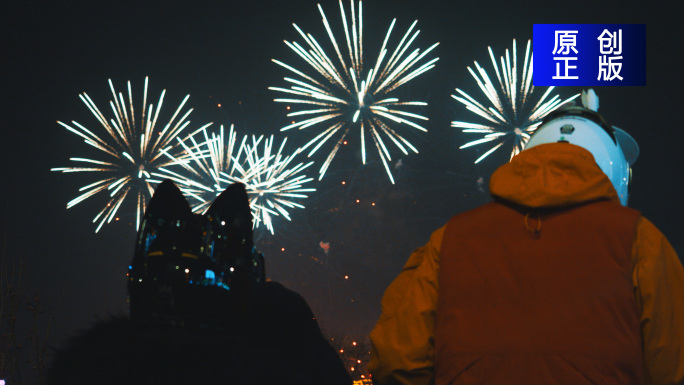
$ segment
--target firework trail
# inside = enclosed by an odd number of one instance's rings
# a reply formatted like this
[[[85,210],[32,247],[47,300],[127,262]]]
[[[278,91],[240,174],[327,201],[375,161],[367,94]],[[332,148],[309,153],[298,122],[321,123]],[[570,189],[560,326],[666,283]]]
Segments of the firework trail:
[[[139,117],[136,117],[130,80],[128,84],[128,104],[121,92],[117,93],[110,78],[109,83],[112,94],[110,105],[114,117],[108,120],[86,93],[78,95],[98,121],[105,132],[99,135],[73,120],[71,125],[58,121],[62,127],[84,139],[85,143],[99,150],[101,157],[97,159],[85,158],[69,158],[76,166],[55,168],[51,170],[65,173],[78,172],[93,172],[102,178],[79,189],[82,194],[67,203],[68,209],[104,190],[110,195],[104,208],[94,217],[93,222],[98,223],[96,233],[106,223],[111,222],[127,196],[134,196],[137,205],[136,228],[139,228],[140,222],[145,210],[146,201],[154,193],[148,179],[155,170],[175,162],[181,163],[184,156],[179,148],[174,145],[173,140],[191,123],[187,119],[193,109],[182,112],[189,96],[185,97],[165,126],[160,130],[157,125],[166,90],[162,91],[156,106],[151,103],[147,104],[148,79],[146,76],[143,97],[143,103]]]
[[[494,84],[485,70],[475,60],[474,64],[477,72],[468,66],[469,72],[475,80],[491,106],[486,107],[486,103],[482,104],[460,89],[455,89],[460,96],[452,95],[454,99],[465,105],[467,109],[485,119],[487,123],[474,123],[459,121],[452,121],[452,127],[461,128],[463,133],[474,133],[485,134],[483,138],[477,139],[462,145],[460,149],[491,142],[498,143],[476,159],[475,164],[479,162],[506,143],[511,138],[513,143],[510,158],[516,155],[522,150],[532,134],[537,128],[547,114],[562,105],[576,98],[579,94],[562,101],[558,95],[548,98],[554,87],[548,87],[539,100],[534,104],[532,100],[534,88],[532,84],[532,63],[531,41],[528,40],[522,70],[518,66],[516,43],[513,39],[512,55],[506,49],[505,56],[500,56],[500,68],[498,65],[491,48],[488,47],[490,57],[499,85]]]
[[[413,23],[391,54],[387,48],[396,20],[392,21],[376,60],[368,71],[364,68],[362,1],[355,9],[354,0],[350,1],[351,15],[348,20],[341,0],[339,3],[348,56],[343,54],[322,8],[318,5],[324,26],[338,59],[336,65],[312,35],[304,32],[294,23],[295,28],[304,40],[304,47],[296,42],[284,42],[311,67],[308,74],[280,61],[272,60],[297,76],[284,78],[291,88],[271,87],[269,88],[292,96],[274,100],[278,102],[292,104],[302,108],[287,115],[292,118],[303,117],[301,121],[292,123],[280,130],[315,128],[321,131],[302,148],[310,148],[309,157],[329,141],[334,144],[319,172],[319,181],[323,177],[333,159],[352,128],[360,135],[362,162],[366,161],[366,141],[369,136],[373,141],[391,182],[394,182],[388,163],[391,159],[386,143],[387,138],[406,155],[409,149],[417,154],[417,149],[404,137],[395,130],[395,125],[425,131],[422,121],[428,121],[427,117],[409,111],[428,104],[420,101],[401,101],[396,97],[391,96],[392,91],[433,67],[438,58],[419,64],[439,43],[435,43],[423,52],[417,48],[409,50],[419,33],[416,29],[417,20]]]

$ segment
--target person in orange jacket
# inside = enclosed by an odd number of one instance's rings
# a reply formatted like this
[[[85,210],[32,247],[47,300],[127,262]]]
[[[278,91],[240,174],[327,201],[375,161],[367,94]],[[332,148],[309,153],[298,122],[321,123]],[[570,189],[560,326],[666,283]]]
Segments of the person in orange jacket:
[[[369,369],[375,384],[684,384],[684,268],[664,235],[637,211],[626,207],[632,165],[638,155],[638,145],[626,132],[609,125],[593,108],[566,107],[549,114],[521,153],[495,171],[490,180],[491,203],[455,216],[444,226],[434,232],[426,245],[415,250],[382,299],[382,314],[370,335],[372,348]]]

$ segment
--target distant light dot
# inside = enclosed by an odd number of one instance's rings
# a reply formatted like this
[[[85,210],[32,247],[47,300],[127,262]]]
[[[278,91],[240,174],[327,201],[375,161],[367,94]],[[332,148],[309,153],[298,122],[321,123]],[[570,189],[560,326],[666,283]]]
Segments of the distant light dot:
[[[353,367],[351,367],[351,371],[354,371],[356,369]]]
[[[119,217],[116,217],[115,220],[118,221],[119,221]]]
[[[357,363],[361,363],[361,360],[357,360]]]
[[[281,251],[285,251],[285,248],[281,248]]]
[[[287,106],[286,109],[289,110],[290,110],[290,106]]]
[[[349,143],[346,141],[344,141],[343,144],[346,145]]]
[[[357,199],[356,202],[357,203],[359,203],[361,201]]]
[[[346,184],[346,181],[342,181],[341,184],[344,185]]]
[[[340,353],[343,353],[345,351],[342,349],[340,349]]]
[[[372,206],[375,206],[375,203],[373,201]]]
[[[222,104],[220,103],[216,105],[220,108],[221,106],[222,108]]]
[[[345,274],[344,279],[348,279],[349,278],[347,274],[346,276]]]
[[[295,124],[295,121],[291,121],[292,124]]]
[[[186,275],[188,272],[189,274],[189,270],[187,267],[185,270]]]
[[[358,344],[356,342],[352,342],[352,345],[356,346]]]

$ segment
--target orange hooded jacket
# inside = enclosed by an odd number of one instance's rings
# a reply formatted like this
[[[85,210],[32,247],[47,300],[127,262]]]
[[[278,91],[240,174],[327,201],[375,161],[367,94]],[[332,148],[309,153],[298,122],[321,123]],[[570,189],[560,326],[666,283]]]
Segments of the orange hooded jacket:
[[[382,301],[382,315],[371,334],[372,350],[369,369],[376,384],[433,384],[435,380],[434,368],[436,315],[439,287],[440,254],[445,230],[446,225],[433,233],[428,243],[413,252],[400,274],[386,291]],[[643,348],[644,384],[681,384],[684,380],[684,269],[669,242],[652,223],[643,217],[638,217],[631,254],[634,295],[639,315]],[[555,143],[535,147],[524,151],[494,173],[490,182],[490,192],[496,198],[529,208],[562,208],[601,199],[608,199],[619,204],[617,195],[610,181],[595,163],[591,154],[583,148],[565,143]]]

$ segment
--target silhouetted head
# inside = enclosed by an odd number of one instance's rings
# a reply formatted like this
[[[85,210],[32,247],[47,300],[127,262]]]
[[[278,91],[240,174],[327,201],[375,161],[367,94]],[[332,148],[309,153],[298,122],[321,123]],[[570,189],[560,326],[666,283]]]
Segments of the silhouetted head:
[[[134,320],[156,320],[178,325],[187,325],[212,328],[227,328],[247,318],[257,285],[264,281],[263,256],[253,247],[251,213],[244,184],[233,184],[219,195],[204,215],[194,214],[180,190],[170,181],[166,180],[158,186],[147,208],[137,239],[133,261],[129,267],[128,282],[128,292],[131,316]]]

